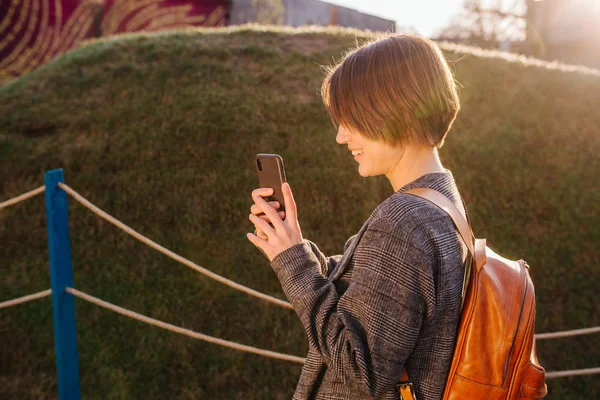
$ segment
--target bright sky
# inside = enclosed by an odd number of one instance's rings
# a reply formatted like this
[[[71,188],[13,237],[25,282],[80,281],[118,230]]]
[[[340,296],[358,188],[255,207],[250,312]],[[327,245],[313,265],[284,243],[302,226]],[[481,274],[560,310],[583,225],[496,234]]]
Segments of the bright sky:
[[[329,3],[335,4],[358,10],[373,15],[388,19],[395,20],[398,27],[414,27],[421,36],[430,37],[435,34],[437,29],[444,27],[449,21],[450,18],[460,12],[463,4],[463,0],[323,0]]]

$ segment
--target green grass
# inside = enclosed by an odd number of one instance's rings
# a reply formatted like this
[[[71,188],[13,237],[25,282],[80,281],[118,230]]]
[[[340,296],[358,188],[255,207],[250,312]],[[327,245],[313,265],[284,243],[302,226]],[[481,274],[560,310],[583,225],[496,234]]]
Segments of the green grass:
[[[253,163],[256,152],[281,153],[296,198],[303,235],[317,243],[326,254],[340,254],[345,241],[393,190],[384,177],[361,179],[345,146],[339,146],[317,91],[324,74],[319,65],[329,64],[368,33],[343,29],[286,29],[244,27],[238,28],[176,31],[150,35],[133,35],[90,42],[0,89],[0,202],[43,184],[44,171],[63,167],[67,184],[107,212],[166,247],[219,274],[263,292],[283,298],[281,288],[265,257],[246,239],[251,190],[258,186]],[[597,301],[600,230],[599,152],[600,148],[600,78],[595,70],[555,66],[520,58],[507,59],[445,44],[443,48],[461,85],[462,108],[440,156],[444,165],[452,171],[469,209],[475,236],[487,239],[489,248],[510,259],[524,258],[531,265],[537,300],[537,333],[600,325],[600,314]],[[70,199],[70,228],[76,288],[126,308],[200,332],[262,348],[302,356],[308,351],[305,333],[294,312],[257,300],[217,283],[147,247]],[[84,399],[290,399],[302,366],[219,347],[152,327],[77,300],[77,320],[82,393]],[[57,398],[50,298],[0,311],[0,399]],[[43,195],[0,211],[0,301],[49,288],[46,222]],[[600,366],[598,336],[538,342],[540,362],[548,371]],[[597,398],[600,394],[596,375],[548,381],[550,399]]]

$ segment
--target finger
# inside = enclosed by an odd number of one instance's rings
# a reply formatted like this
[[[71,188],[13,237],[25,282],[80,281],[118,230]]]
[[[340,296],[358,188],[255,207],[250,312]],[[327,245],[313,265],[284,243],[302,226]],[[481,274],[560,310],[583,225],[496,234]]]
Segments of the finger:
[[[255,231],[255,235],[259,237],[264,240],[268,240],[268,238],[266,234],[261,230],[260,229],[256,229]]]
[[[275,230],[269,223],[262,219],[250,213],[249,217],[250,221],[254,224],[257,230],[260,229],[269,237],[276,234]],[[281,219],[280,222],[281,224]]]
[[[254,204],[253,203],[250,210],[252,214],[257,215],[262,214],[262,210],[258,205]],[[281,204],[277,201],[272,201],[267,203],[272,206],[275,210],[276,209],[280,208]]]
[[[271,222],[269,218],[265,215],[257,215],[257,217],[262,219],[268,222]],[[285,218],[285,212],[281,211],[282,212],[278,212],[278,214],[282,220],[283,219]]]
[[[287,216],[287,220],[297,221],[297,209],[295,201],[289,183],[285,182],[282,185],[282,189],[284,197],[285,208]]]
[[[256,196],[269,196],[273,194],[274,192],[275,191],[271,188],[260,188],[253,190],[251,196],[253,198]]]
[[[271,207],[267,203],[262,197],[258,196],[254,197],[254,199],[257,205],[259,205],[274,227],[277,230],[283,231],[285,228],[281,219],[276,211]],[[269,237],[271,233],[263,229]]]
[[[260,229],[255,229],[253,234],[263,239],[268,239],[265,233]]]
[[[247,233],[247,238],[266,255],[266,254],[265,250],[270,247],[269,242],[263,239],[262,239],[251,233]]]

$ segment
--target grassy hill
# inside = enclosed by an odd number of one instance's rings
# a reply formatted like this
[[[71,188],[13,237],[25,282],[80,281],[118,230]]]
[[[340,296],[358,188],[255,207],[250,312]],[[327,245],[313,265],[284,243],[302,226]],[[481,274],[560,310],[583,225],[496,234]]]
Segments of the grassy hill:
[[[253,226],[248,220],[251,190],[258,186],[253,162],[256,152],[280,153],[285,160],[288,180],[294,191],[304,236],[316,242],[326,254],[340,254],[345,241],[393,190],[384,177],[361,179],[345,146],[339,146],[317,91],[324,74],[322,69],[368,33],[341,29],[286,29],[245,27],[116,37],[93,42],[0,89],[0,202],[43,184],[44,171],[63,167],[66,183],[107,212],[166,247],[219,274],[263,292],[283,298],[279,283],[264,256],[244,236]],[[476,237],[487,238],[489,247],[507,258],[523,258],[531,265],[538,305],[537,333],[600,325],[598,302],[600,223],[599,157],[600,147],[600,73],[589,70],[570,70],[543,63],[502,57],[447,45],[443,46],[461,85],[462,109],[439,157],[452,172],[467,203]],[[218,337],[276,351],[305,356],[308,342],[295,313],[250,297],[215,282],[145,246],[70,199],[70,226],[76,288],[146,315]],[[76,304],[82,393],[84,399],[291,399],[302,366],[234,351],[155,328],[78,300]],[[50,298],[0,310],[0,399],[57,398]],[[46,221],[43,195],[0,211],[0,301],[49,288]],[[541,363],[548,371],[600,366],[598,335],[537,343]],[[597,375],[548,381],[551,399],[599,398]]]

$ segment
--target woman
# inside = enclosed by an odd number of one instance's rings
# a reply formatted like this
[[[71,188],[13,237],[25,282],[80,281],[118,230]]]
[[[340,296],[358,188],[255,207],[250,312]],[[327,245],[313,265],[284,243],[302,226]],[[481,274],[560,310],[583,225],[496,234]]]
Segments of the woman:
[[[279,205],[267,203],[262,197],[272,194],[271,189],[262,188],[253,191],[250,219],[256,227],[255,234],[248,234],[249,240],[266,254],[282,285],[284,291],[305,328],[309,343],[309,351],[293,399],[400,399],[397,383],[406,368],[418,400],[441,399],[452,358],[459,319],[464,272],[468,253],[449,215],[427,200],[403,192],[413,188],[433,188],[449,198],[464,215],[465,209],[450,170],[442,167],[437,149],[442,146],[460,107],[453,76],[439,48],[430,40],[410,35],[393,35],[374,40],[350,52],[337,65],[330,69],[322,87],[323,101],[334,125],[338,127],[336,141],[354,154],[359,174],[364,177],[386,174],[395,192],[376,208],[360,230],[345,243],[343,255],[326,257],[312,241],[303,238],[297,217],[297,210],[289,184],[283,184],[286,213],[276,211]]]

